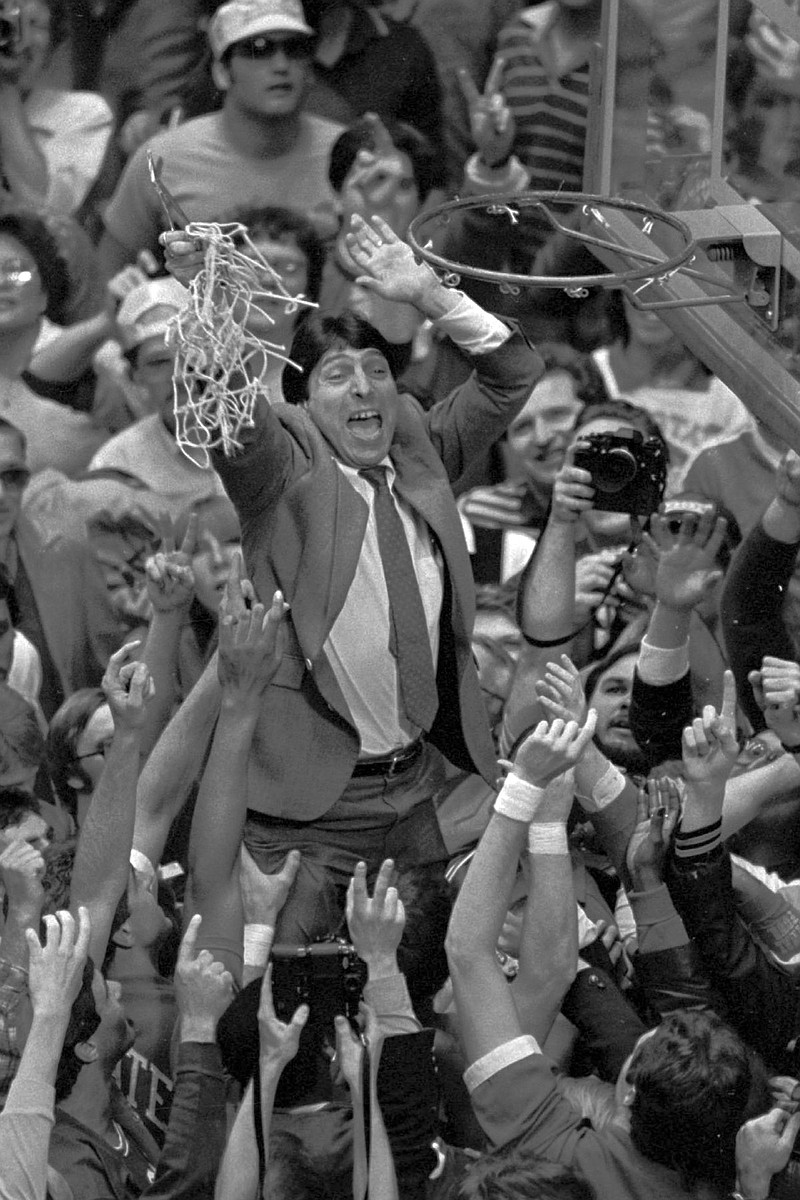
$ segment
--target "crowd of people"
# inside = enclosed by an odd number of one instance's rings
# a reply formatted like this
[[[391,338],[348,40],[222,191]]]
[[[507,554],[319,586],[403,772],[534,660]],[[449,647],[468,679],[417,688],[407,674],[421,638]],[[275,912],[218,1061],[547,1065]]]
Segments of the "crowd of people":
[[[601,0],[168,0],[0,1],[0,1200],[710,1200],[800,1197],[800,565],[800,461],[660,319],[611,289],[583,297],[442,279],[411,250],[408,225],[452,195],[581,189],[601,29]],[[750,0],[731,4],[729,178],[753,201],[790,198],[799,173],[800,51]],[[623,0],[620,80],[634,93],[646,64],[647,150],[656,177],[670,147],[698,157],[716,22],[714,0]],[[539,220],[491,222],[488,205],[436,225],[436,249],[458,261],[517,273],[596,274],[569,237]]]

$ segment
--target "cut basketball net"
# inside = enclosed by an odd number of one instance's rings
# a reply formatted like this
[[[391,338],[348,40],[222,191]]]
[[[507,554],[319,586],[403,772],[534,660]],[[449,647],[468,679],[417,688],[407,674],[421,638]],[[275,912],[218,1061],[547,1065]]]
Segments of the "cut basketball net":
[[[205,248],[204,265],[188,286],[187,304],[168,323],[167,342],[176,352],[173,376],[175,435],[179,448],[194,461],[209,462],[209,451],[221,447],[229,457],[242,448],[241,431],[253,427],[255,406],[259,399],[269,400],[267,377],[271,357],[300,368],[285,354],[285,347],[247,330],[251,322],[276,324],[266,305],[283,304],[285,313],[295,312],[299,306],[318,307],[312,302],[290,294],[277,274],[249,238],[245,225],[191,222],[161,181],[162,162],[149,156],[150,175],[172,229],[182,228],[188,241]]]
[[[166,340],[175,347],[174,392],[175,434],[179,447],[195,461],[199,450],[208,462],[208,451],[221,447],[229,457],[242,448],[241,431],[253,427],[255,404],[270,394],[266,378],[271,357],[295,366],[283,347],[259,335],[257,343],[247,329],[253,320],[276,324],[265,304],[283,303],[288,314],[300,306],[317,307],[311,302],[291,295],[247,235],[246,227],[237,223],[223,224],[190,222],[186,227],[187,238],[198,240],[205,246],[205,264],[189,285],[189,304],[171,319]]]

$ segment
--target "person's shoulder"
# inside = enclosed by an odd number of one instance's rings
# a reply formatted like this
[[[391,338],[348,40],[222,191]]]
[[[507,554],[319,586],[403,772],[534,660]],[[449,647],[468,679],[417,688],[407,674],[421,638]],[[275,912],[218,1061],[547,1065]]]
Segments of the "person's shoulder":
[[[108,103],[103,96],[98,93],[89,91],[73,91],[57,88],[44,87],[34,89],[26,99],[25,106],[29,120],[37,126],[50,129],[55,134],[75,124],[94,124],[113,121],[113,113]]]
[[[313,113],[306,112],[302,113],[302,124],[310,140],[317,144],[331,145],[345,130],[345,126]]]
[[[146,159],[148,150],[155,156],[163,156],[166,164],[177,154],[191,152],[200,145],[210,142],[226,142],[220,132],[220,116],[219,111],[193,118],[171,129],[162,130],[137,149],[131,161],[136,158]]]

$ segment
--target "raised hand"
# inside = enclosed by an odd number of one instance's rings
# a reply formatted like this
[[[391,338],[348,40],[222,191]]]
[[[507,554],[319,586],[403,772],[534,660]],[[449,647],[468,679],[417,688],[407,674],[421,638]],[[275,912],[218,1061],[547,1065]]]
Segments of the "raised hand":
[[[261,871],[243,843],[240,853],[240,882],[245,924],[267,924],[275,928],[278,917],[287,899],[295,880],[301,861],[300,850],[292,850],[287,855],[279,872],[270,875]]]
[[[658,779],[648,779],[646,788],[640,788],[637,813],[637,824],[628,845],[626,855],[626,865],[636,890],[650,890],[663,882],[667,852],[680,814],[680,795],[678,785],[674,779],[665,776]]]
[[[578,521],[581,515],[592,507],[595,489],[591,485],[591,473],[574,465],[573,456],[575,449],[581,446],[579,442],[568,449],[565,460],[557,474],[554,483],[550,520],[562,523],[573,524]]]
[[[412,214],[409,204],[407,190],[404,185],[408,177],[403,159],[381,119],[374,113],[366,113],[363,121],[369,126],[372,145],[359,151],[342,187],[342,204],[345,229],[349,224],[350,218],[356,213],[366,219],[377,214],[400,236],[404,236]]]
[[[672,609],[690,611],[707,598],[723,574],[716,561],[727,530],[727,521],[722,517],[715,517],[713,510],[709,510],[696,519],[688,514],[682,518],[676,532],[666,515],[660,514],[652,517],[649,535],[644,533],[643,538],[657,556],[658,560],[655,581],[655,596],[659,602]]]
[[[102,686],[114,720],[115,730],[128,729],[141,729],[145,721],[147,704],[154,694],[154,686],[146,664],[134,660],[133,656],[141,644],[138,640],[125,645],[110,658],[102,681]]]
[[[72,915],[67,910],[45,916],[45,945],[41,943],[34,929],[25,930],[29,953],[28,988],[34,1015],[59,1017],[67,1024],[72,1005],[80,991],[88,952],[91,927],[87,908],[79,907],[77,927]]]
[[[308,1019],[309,1013],[308,1005],[301,1005],[295,1012],[290,1023],[286,1024],[278,1019],[275,1013],[272,992],[272,964],[270,963],[263,978],[258,1015],[261,1058],[266,1060],[279,1071],[297,1054],[301,1032]]]
[[[165,613],[188,609],[194,594],[194,578],[191,565],[192,556],[197,552],[198,517],[196,512],[192,512],[180,547],[176,549],[173,523],[167,515],[161,518],[162,539],[160,549],[146,560],[145,567],[147,594],[154,611]]]
[[[613,604],[618,603],[618,597],[610,590],[612,582],[617,574],[621,557],[618,551],[606,548],[598,552],[585,555],[576,562],[575,616],[578,625],[587,619],[590,613],[602,603]]]
[[[10,906],[21,912],[29,914],[39,914],[43,903],[44,893],[41,882],[45,872],[45,863],[42,853],[27,842],[19,840],[14,840],[5,845],[0,854],[0,877]]]
[[[458,509],[468,521],[479,527],[493,529],[520,528],[528,527],[531,523],[526,503],[527,484],[505,481],[500,484],[473,488],[459,499]]]
[[[537,696],[551,718],[560,718],[566,722],[573,721],[580,725],[586,720],[587,707],[583,686],[578,670],[566,654],[561,654],[559,663],[547,662],[545,676],[536,682],[535,689]]]
[[[385,299],[414,305],[418,307],[424,306],[431,296],[443,286],[428,265],[416,261],[409,245],[402,240],[383,219],[375,215],[366,220],[357,214],[353,214],[349,230],[345,237],[345,244],[349,254],[361,274],[356,279],[356,284],[374,292]]]
[[[196,950],[201,923],[201,914],[196,914],[189,922],[181,943],[175,973],[175,992],[181,1023],[181,1035],[184,1040],[214,1040],[217,1023],[234,998],[233,975],[206,949]]]
[[[800,665],[793,661],[783,660],[773,656],[765,656],[760,670],[750,672],[748,676],[756,701],[763,712],[767,726],[777,735],[784,746],[793,750],[800,747]]]
[[[515,124],[510,110],[500,89],[505,63],[504,56],[497,54],[493,62],[481,93],[465,68],[458,70],[458,80],[469,110],[471,136],[480,157],[490,168],[502,164],[509,157],[515,136]]]
[[[158,239],[164,250],[164,264],[168,272],[180,283],[187,288],[204,267],[206,254],[206,244],[199,238],[192,238],[183,230],[176,229],[162,233]]]
[[[515,757],[513,771],[535,786],[542,787],[575,765],[591,740],[596,726],[597,714],[594,709],[590,709],[584,724],[580,727],[575,720],[565,721],[557,717],[551,722],[541,721],[533,732],[524,740]]]
[[[683,756],[684,772],[687,780],[696,787],[723,787],[735,764],[739,749],[736,734],[736,696],[734,679],[731,671],[725,671],[723,701],[719,714],[712,704],[704,707],[702,717],[695,718],[683,731]]]
[[[255,592],[249,579],[244,577],[244,562],[241,551],[236,551],[232,557],[227,581],[219,611],[220,621],[227,617],[231,617],[236,621],[250,609],[256,600]]]
[[[800,508],[800,456],[793,450],[789,449],[785,453],[779,466],[776,489],[776,495],[783,503],[791,507]]]
[[[218,675],[224,691],[244,701],[258,700],[274,676],[285,650],[287,636],[284,619],[289,607],[284,600],[281,592],[276,591],[268,611],[259,602],[237,619],[229,615],[223,616],[219,626],[219,646]]]
[[[359,862],[349,883],[346,902],[346,915],[350,937],[357,954],[367,963],[372,979],[376,970],[384,966],[390,975],[397,972],[395,956],[405,925],[404,905],[398,896],[396,887],[390,886],[394,865],[392,859],[387,859],[381,865],[371,898],[368,891],[366,881],[367,868],[365,862]]]
[[[779,1107],[774,1109],[745,1123],[739,1130],[736,1140],[736,1185],[738,1193],[750,1197],[760,1197],[769,1195],[772,1176],[783,1169],[788,1163],[800,1126],[800,1113],[789,1115]]]

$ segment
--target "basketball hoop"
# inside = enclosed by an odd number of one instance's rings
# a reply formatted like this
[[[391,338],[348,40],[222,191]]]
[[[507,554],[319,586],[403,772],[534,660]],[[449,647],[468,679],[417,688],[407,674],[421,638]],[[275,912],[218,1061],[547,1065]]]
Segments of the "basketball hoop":
[[[446,202],[412,220],[406,237],[415,255],[435,269],[446,286],[458,287],[463,276],[496,285],[502,294],[518,295],[524,288],[560,288],[573,299],[586,298],[590,288],[622,289],[637,308],[648,310],[746,301],[744,293],[732,291],[729,281],[692,267],[699,249],[688,225],[675,215],[629,200],[582,193],[552,192],[485,194]],[[635,264],[623,271],[579,276],[539,276],[487,269],[445,258],[433,251],[428,228],[434,223],[447,224],[455,214],[483,208],[488,216],[519,224],[521,214],[532,210],[555,231],[590,248],[608,251]],[[685,299],[654,299],[643,295],[649,288],[665,283],[678,272],[718,289],[719,294]],[[638,249],[626,244],[612,217],[620,212],[631,221],[637,234],[648,240],[654,249]],[[657,226],[680,244],[671,252],[661,249],[652,239]],[[559,208],[566,210],[576,225],[565,224],[556,213]]]

